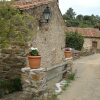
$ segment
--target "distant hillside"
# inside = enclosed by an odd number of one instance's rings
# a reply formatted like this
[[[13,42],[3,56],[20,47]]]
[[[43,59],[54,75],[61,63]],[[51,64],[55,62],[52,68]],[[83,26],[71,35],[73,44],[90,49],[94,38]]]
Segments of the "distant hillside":
[[[76,15],[76,14],[72,8],[69,8],[63,16],[65,22],[67,27],[85,27],[83,28],[89,27],[96,28],[100,28],[100,16],[96,15],[96,16],[92,14],[91,16],[89,15]]]

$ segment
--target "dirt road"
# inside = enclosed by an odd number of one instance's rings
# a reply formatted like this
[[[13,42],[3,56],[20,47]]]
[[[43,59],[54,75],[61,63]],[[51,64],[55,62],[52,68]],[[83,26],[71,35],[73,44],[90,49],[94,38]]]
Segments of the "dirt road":
[[[67,89],[67,90],[62,93],[62,94],[58,96],[59,100],[100,100],[100,54],[95,54],[93,55],[81,58],[75,61],[74,62],[73,66],[73,70],[76,70],[76,78],[70,85]]]

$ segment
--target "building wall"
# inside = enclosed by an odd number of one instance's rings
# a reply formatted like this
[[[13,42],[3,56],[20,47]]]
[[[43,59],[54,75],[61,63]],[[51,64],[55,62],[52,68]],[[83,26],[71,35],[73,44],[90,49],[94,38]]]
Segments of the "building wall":
[[[61,13],[59,9],[58,4],[57,2],[52,2],[48,4],[49,8],[50,7],[52,15],[49,21],[49,23],[42,23],[41,26],[37,26],[37,32],[33,37],[32,46],[38,48],[40,52],[41,58],[42,56],[41,67],[52,67],[59,64],[63,62],[64,58],[64,54],[65,40],[65,36],[64,29],[65,27]],[[47,6],[47,5],[41,5],[43,6],[38,6],[40,7],[35,8],[31,11],[33,16],[35,15],[38,23],[38,21],[39,21],[42,15],[42,13]],[[62,79],[62,75],[59,75],[59,76],[48,82],[48,88],[54,87],[55,83],[56,83]],[[62,70],[63,70],[63,66],[62,68],[58,68],[51,71],[48,71],[47,76],[47,78],[54,76]]]
[[[92,41],[96,41],[97,43],[97,49],[100,49],[100,38],[84,38],[84,43],[83,47],[86,49],[91,49],[92,47]]]
[[[0,80],[5,79],[9,80],[10,79],[16,78],[17,76],[17,78],[20,77],[21,73],[21,68],[25,66],[26,66],[26,60],[25,47],[20,46],[22,47],[17,46],[19,47],[8,48],[4,49],[0,49]]]
[[[49,23],[42,23],[40,27],[38,25],[37,30],[37,34],[33,36],[32,46],[35,47],[37,47],[39,49],[40,53],[41,57],[42,55],[42,59],[41,66],[43,67],[47,67],[52,66],[56,64],[61,63],[64,57],[64,54],[63,49],[65,45],[65,40],[64,29],[64,25],[62,17],[58,7],[57,2],[54,3],[55,2],[50,3],[48,6],[50,7],[52,15],[50,21],[49,19]],[[45,6],[42,6],[35,8],[33,13],[34,13],[37,18],[38,21],[39,19],[42,15],[42,13],[46,7],[48,5],[43,5]]]
[[[83,28],[73,27],[70,27],[66,28],[66,31],[69,32],[78,32],[82,35],[84,36],[84,43],[83,47],[84,49],[88,49],[88,50],[92,49],[92,41],[97,41],[97,49],[100,49],[100,33],[99,29],[91,28]],[[94,34],[94,38],[93,36]],[[92,39],[91,37],[92,35]],[[91,33],[92,33],[92,34],[91,35]],[[95,38],[96,37],[98,38]]]
[[[83,47],[85,49],[91,49],[92,47],[92,42],[90,38],[84,38],[84,42]]]
[[[42,5],[43,6],[36,7],[32,9],[26,10],[25,11],[33,15],[36,19],[37,20],[35,33],[35,35],[33,31],[33,37],[31,42],[30,40],[28,44],[31,45],[31,43],[33,47],[37,47],[39,49],[41,57],[42,57],[41,66],[44,67],[52,67],[54,65],[61,63],[63,61],[64,55],[63,49],[65,45],[64,27],[64,25],[62,17],[58,7],[57,2],[52,2],[48,4],[49,7],[51,8],[52,16],[49,23],[43,23],[40,27],[38,22],[41,16],[42,16],[42,11],[43,13],[44,9],[47,5]],[[14,45],[15,46],[4,49],[0,49],[0,79],[8,79],[13,78],[20,77],[21,73],[21,68],[26,66],[27,60],[26,61],[27,57],[28,49],[29,48],[28,46],[24,46]],[[53,74],[57,73],[59,69],[56,69]]]

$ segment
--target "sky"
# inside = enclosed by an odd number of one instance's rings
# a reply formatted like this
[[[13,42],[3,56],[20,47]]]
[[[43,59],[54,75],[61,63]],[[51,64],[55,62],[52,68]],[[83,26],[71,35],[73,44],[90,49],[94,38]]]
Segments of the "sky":
[[[100,15],[100,0],[59,0],[59,3],[60,9],[63,15],[70,7],[73,8],[74,12],[78,15],[80,14],[85,15],[89,15],[93,14],[96,15]]]

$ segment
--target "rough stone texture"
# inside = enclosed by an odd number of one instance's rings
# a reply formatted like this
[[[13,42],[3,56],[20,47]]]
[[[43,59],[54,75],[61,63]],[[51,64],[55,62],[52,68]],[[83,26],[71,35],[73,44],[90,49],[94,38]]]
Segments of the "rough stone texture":
[[[39,28],[38,26],[37,33],[38,34],[34,35],[32,45],[34,46],[32,47],[37,47],[39,49],[40,53],[40,54],[42,57],[42,61],[41,66],[44,67],[52,66],[62,62],[63,57],[64,59],[64,54],[63,49],[65,45],[65,38],[64,29],[64,25],[61,13],[60,12],[58,5],[56,2],[53,2],[49,4],[48,5],[50,7],[52,15],[49,21],[49,23],[41,23],[41,25]],[[34,13],[36,14],[38,21],[40,18],[38,17],[42,16],[42,12],[43,12],[47,5],[43,5],[44,6],[42,6],[35,8],[34,9]]]
[[[56,83],[60,82],[60,81],[68,76],[66,75],[72,71],[73,58],[68,58],[70,59],[65,59],[65,62],[63,63],[66,63],[60,66],[59,64],[60,67],[58,68],[54,68],[48,71],[47,72],[47,83],[48,89],[50,89],[54,90],[55,88]],[[59,78],[59,82],[58,80]],[[57,65],[56,64],[56,66],[57,66]],[[55,76],[55,77],[54,78],[54,76]]]
[[[65,39],[64,28],[64,24],[62,16],[58,6],[58,2],[56,0],[53,2],[51,2],[47,4],[47,5],[42,5],[41,6],[30,9],[25,10],[25,12],[30,14],[36,18],[37,22],[40,20],[44,10],[47,6],[48,5],[50,7],[50,8],[52,15],[48,23],[37,23],[36,35],[33,31],[33,35],[34,35],[31,42],[30,40],[28,43],[30,47],[32,46],[38,48],[40,52],[41,58],[42,56],[41,67],[51,67],[62,62],[63,62],[64,56],[64,52],[63,48],[65,47]],[[1,50],[0,55],[0,80],[2,77],[2,79],[6,78],[8,79],[16,77],[21,75],[21,71],[20,70],[21,68],[26,66],[26,64],[28,65],[26,58],[26,56],[27,48],[19,47],[21,46],[17,47],[16,46],[14,47],[9,49],[3,50]],[[58,68],[57,70],[52,73],[54,74],[61,71],[62,68]],[[56,78],[56,83],[57,82],[61,79],[62,75],[61,75]],[[34,79],[34,77],[36,78],[35,80],[40,78],[37,76],[33,76]],[[30,82],[29,84],[25,84],[24,86],[29,86]],[[55,80],[53,83],[52,81],[51,82],[54,86],[55,82]],[[23,75],[24,77],[26,76],[27,77],[26,73],[25,76]],[[30,88],[27,89],[30,91]],[[34,83],[33,80],[32,82]]]
[[[84,42],[85,40],[83,47],[84,45],[84,48],[88,49],[92,49],[92,41],[97,41],[97,49],[100,49],[100,38],[85,38]]]
[[[0,53],[0,79],[12,79],[18,77],[20,77],[21,72],[21,68],[26,65],[25,50],[26,49],[22,48],[14,47],[15,48],[2,49]]]
[[[54,1],[54,2],[49,3],[48,5],[51,11],[52,15],[48,23],[41,23],[40,26],[37,27],[37,32],[33,37],[32,46],[38,48],[40,52],[41,58],[42,56],[41,61],[42,59],[41,63],[41,67],[53,67],[55,65],[62,63],[64,58],[64,53],[65,41],[64,26],[65,28],[62,16],[58,6],[58,3]],[[27,10],[27,12],[30,12],[34,17],[34,14],[38,22],[41,18],[42,19],[41,17],[45,8],[47,7],[47,5],[43,5],[38,7],[37,7],[33,9]],[[54,81],[52,80],[50,84],[54,84],[53,85],[61,79],[62,75],[61,75],[56,78],[56,82],[54,79]],[[60,68],[56,69],[58,70],[52,71],[52,74],[54,74],[60,71],[62,69]]]
[[[36,47],[39,49],[41,57],[42,57],[41,66],[44,67],[52,66],[54,65],[62,62],[62,60],[64,57],[63,49],[65,44],[64,27],[63,19],[58,6],[58,2],[55,0],[54,2],[50,2],[48,5],[50,7],[52,15],[50,21],[49,19],[49,23],[41,23],[41,26],[39,26],[39,22],[37,25],[36,34],[33,33],[33,41],[29,42],[29,45],[33,45],[31,46]],[[25,52],[26,48],[18,47],[17,48],[13,48],[4,50],[1,50],[0,57],[0,78],[8,78],[13,77],[18,75],[19,77],[20,73],[20,69],[25,66],[26,62],[28,64],[25,58],[26,54]],[[29,13],[36,18],[36,19],[38,23],[42,15],[44,10],[47,6],[47,5],[41,5],[41,6],[26,10],[25,11],[25,12]]]
[[[57,72],[54,74],[55,71],[54,70],[58,71],[58,68],[54,68],[58,65],[54,66],[52,70],[51,69],[51,73],[50,70],[48,74],[48,70],[47,68],[31,69],[28,67],[22,68],[22,76],[21,74],[22,81],[23,91],[21,92],[19,92],[12,94],[9,95],[4,97],[5,98],[0,99],[1,100],[53,100],[54,98],[53,96],[55,92],[54,93],[55,89],[55,85],[54,83],[58,82],[57,79],[59,75],[57,75],[59,73]],[[59,72],[66,71],[62,73],[61,76],[62,76],[61,79],[64,78],[66,78],[67,73],[70,73],[72,70],[73,59],[71,58],[68,59],[68,57],[63,64],[62,63]],[[55,76],[56,74],[57,76],[52,79],[48,81],[48,77],[49,78],[53,76]],[[60,66],[59,64],[58,66]]]
[[[84,57],[75,61],[74,62],[73,71],[76,71],[76,77],[75,81],[73,81],[70,85],[66,90],[67,91],[62,92],[64,93],[59,96],[59,100],[100,100],[100,54],[95,54],[87,57]]]
[[[44,95],[47,91],[46,75],[45,70],[42,68],[34,69],[26,68],[22,68],[22,77],[23,91],[24,94],[32,94],[33,95],[33,99],[36,100],[43,100]]]

